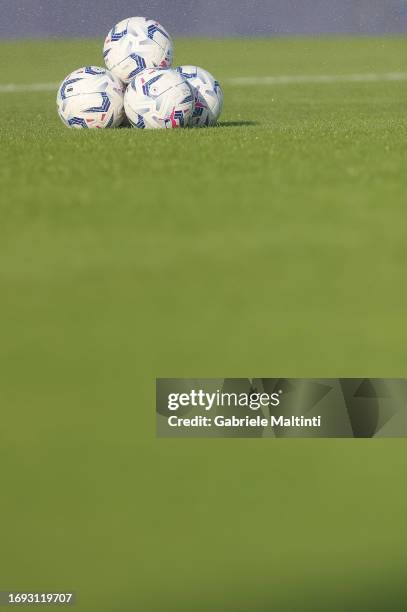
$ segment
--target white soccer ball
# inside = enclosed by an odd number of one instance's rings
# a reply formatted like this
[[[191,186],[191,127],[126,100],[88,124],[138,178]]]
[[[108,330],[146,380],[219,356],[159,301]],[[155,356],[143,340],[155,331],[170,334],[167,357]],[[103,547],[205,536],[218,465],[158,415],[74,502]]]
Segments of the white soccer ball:
[[[141,129],[171,129],[189,126],[194,106],[194,96],[188,83],[181,74],[173,70],[151,69],[138,74],[131,82],[126,91],[124,102],[126,114],[132,126]]]
[[[103,68],[92,66],[87,66],[74,71],[62,82],[57,95],[57,107],[60,118],[68,127],[80,129],[89,128],[95,128],[100,129],[117,127],[121,124],[124,117],[124,85],[115,75]]]
[[[197,66],[181,66],[175,69],[186,79],[193,89],[195,97],[195,103],[191,126],[199,128],[213,126],[217,123],[222,111],[224,98],[223,92],[219,82],[207,71]]]
[[[107,68],[120,78],[123,82],[128,83],[143,70],[151,68],[161,68],[166,69],[171,67],[173,59],[173,43],[169,34],[158,22],[141,17],[133,17],[120,22],[110,31],[105,41],[103,54]]]

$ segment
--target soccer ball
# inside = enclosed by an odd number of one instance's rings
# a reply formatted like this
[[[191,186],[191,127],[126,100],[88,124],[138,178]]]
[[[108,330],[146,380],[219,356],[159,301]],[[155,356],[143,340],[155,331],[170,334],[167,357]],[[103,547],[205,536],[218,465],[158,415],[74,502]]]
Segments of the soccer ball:
[[[194,97],[189,85],[182,75],[174,70],[151,69],[141,73],[132,80],[125,94],[124,104],[127,117],[133,127],[143,129],[170,129],[189,126],[193,111],[194,103]]]
[[[224,98],[222,89],[218,81],[208,72],[200,67],[192,66],[181,66],[176,69],[183,77],[187,79],[195,95],[195,103],[191,126],[200,128],[203,127],[214,126],[219,118],[222,111]]]
[[[162,68],[166,69],[171,67],[173,58],[173,43],[168,33],[158,22],[141,17],[134,17],[119,22],[109,33],[105,41],[103,54],[107,68],[124,82],[128,83],[143,70],[151,68]]]
[[[68,127],[80,129],[87,128],[114,128],[120,125],[124,117],[124,88],[122,82],[110,72],[103,68],[88,66],[72,72],[62,83],[57,93],[57,107],[60,118]]]

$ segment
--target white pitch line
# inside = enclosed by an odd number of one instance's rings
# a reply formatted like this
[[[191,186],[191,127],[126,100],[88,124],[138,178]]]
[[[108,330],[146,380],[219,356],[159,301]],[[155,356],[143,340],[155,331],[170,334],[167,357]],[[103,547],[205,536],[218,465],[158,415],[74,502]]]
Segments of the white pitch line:
[[[333,75],[292,75],[276,76],[254,77],[239,77],[231,78],[226,81],[228,84],[236,86],[271,85],[308,84],[353,83],[364,82],[368,83],[373,82],[394,82],[407,81],[407,73],[400,73],[367,73],[355,74]]]
[[[32,84],[0,84],[0,93],[16,93],[23,92],[21,93],[38,92],[57,91],[59,84],[57,83],[36,83]]]
[[[347,83],[402,82],[407,80],[407,73],[401,72],[393,72],[389,73],[367,73],[335,75],[288,75],[256,77],[236,77],[223,80],[227,84],[233,86],[249,86],[262,85],[266,86],[279,85],[302,84],[324,84]],[[46,92],[57,91],[60,83],[0,84],[0,93],[15,93]]]

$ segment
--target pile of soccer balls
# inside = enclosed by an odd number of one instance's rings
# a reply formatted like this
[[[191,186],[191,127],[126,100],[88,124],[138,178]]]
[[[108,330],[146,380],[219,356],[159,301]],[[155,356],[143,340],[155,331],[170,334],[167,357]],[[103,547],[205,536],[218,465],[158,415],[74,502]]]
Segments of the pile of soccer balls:
[[[107,68],[88,66],[72,72],[63,82],[59,89],[57,99],[58,112],[63,122],[70,128],[115,128],[126,122],[126,116],[131,126],[141,129],[169,129],[187,127],[207,127],[215,125],[221,113],[223,104],[223,93],[218,81],[208,72],[196,66],[181,66],[172,70],[173,52],[173,43],[168,33],[158,22],[139,17],[123,20],[110,31],[105,41],[103,57]]]

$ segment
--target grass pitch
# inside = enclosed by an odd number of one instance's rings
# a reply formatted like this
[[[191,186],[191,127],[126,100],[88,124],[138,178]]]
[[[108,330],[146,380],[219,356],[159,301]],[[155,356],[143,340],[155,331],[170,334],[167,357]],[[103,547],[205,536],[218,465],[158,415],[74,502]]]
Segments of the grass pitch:
[[[399,491],[399,470],[406,467],[405,442],[305,441],[154,441],[154,377],[257,376],[405,376],[407,329],[405,325],[407,97],[407,82],[300,84],[246,87],[228,84],[230,77],[407,72],[407,41],[397,39],[178,41],[176,63],[204,65],[225,83],[225,108],[220,127],[203,131],[143,132],[125,129],[104,132],[68,131],[57,118],[54,92],[0,93],[0,313],[2,324],[0,351],[3,481],[2,589],[77,589],[80,611],[164,610],[169,604],[178,610],[404,610],[402,563],[406,542],[404,525],[407,500]],[[80,65],[102,63],[99,41],[1,43],[1,84],[55,82]]]

